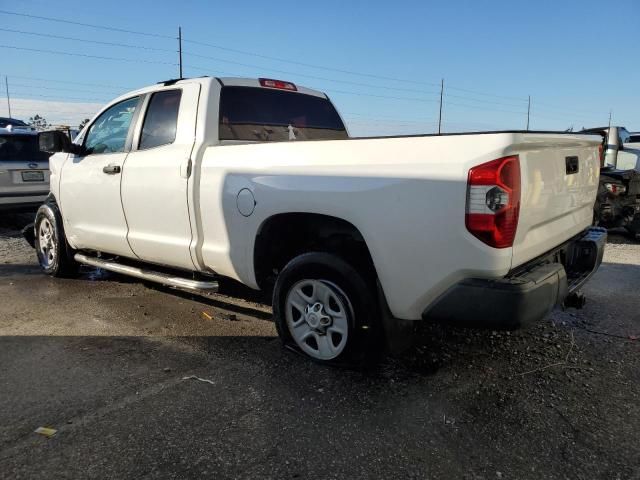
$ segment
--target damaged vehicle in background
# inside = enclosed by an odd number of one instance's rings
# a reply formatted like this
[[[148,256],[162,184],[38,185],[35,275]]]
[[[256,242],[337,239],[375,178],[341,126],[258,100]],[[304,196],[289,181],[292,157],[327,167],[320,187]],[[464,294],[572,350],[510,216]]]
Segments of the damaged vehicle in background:
[[[167,81],[125,94],[104,107],[72,143],[61,131],[40,133],[40,148],[51,153],[52,193],[37,214],[34,228],[37,256],[44,273],[54,276],[72,275],[84,264],[180,288],[216,291],[219,277],[230,277],[250,287],[271,292],[277,331],[284,342],[320,363],[367,364],[377,359],[384,346],[398,350],[413,338],[413,328],[420,320],[496,328],[513,328],[544,319],[556,305],[580,306],[579,289],[601,265],[607,230],[591,227],[598,182],[600,137],[582,134],[514,131],[377,138],[350,138],[342,119],[325,93],[275,79],[200,78]]]
[[[582,133],[598,134],[602,136],[600,182],[597,198],[594,207],[594,224],[607,228],[624,228],[637,239],[640,233],[640,144],[631,143],[632,137],[626,128],[617,126],[585,129]]]

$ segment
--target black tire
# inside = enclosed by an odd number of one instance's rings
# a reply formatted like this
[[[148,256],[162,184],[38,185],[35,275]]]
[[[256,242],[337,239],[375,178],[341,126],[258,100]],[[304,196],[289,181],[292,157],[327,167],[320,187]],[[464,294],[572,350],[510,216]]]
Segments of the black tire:
[[[640,235],[640,231],[637,227],[633,226],[626,226],[625,228],[629,234],[636,238]]]
[[[300,255],[289,262],[277,277],[273,294],[273,309],[277,331],[284,344],[304,353],[315,361],[322,364],[363,367],[375,364],[380,358],[383,347],[383,334],[381,326],[379,307],[375,293],[374,280],[365,278],[352,266],[336,255],[326,253],[314,252]],[[332,306],[326,307],[328,312],[343,310],[346,314],[346,319],[339,320],[342,325],[347,324],[346,341],[338,340],[342,347],[334,358],[324,358],[314,352],[310,353],[314,342],[319,350],[319,340],[335,343],[335,332],[331,331],[333,323],[322,333],[303,323],[307,323],[306,316],[298,309],[287,304],[289,295],[296,289],[301,292],[306,281],[330,290],[331,299],[327,302]],[[311,330],[306,347],[294,339],[290,325],[296,322],[294,316],[299,314],[306,319],[297,318],[303,328]],[[337,322],[336,317],[327,314],[325,318],[329,317],[331,322]],[[308,310],[313,303],[306,302]]]
[[[34,226],[34,232],[35,238],[34,242],[39,264],[44,272],[49,275],[56,277],[70,277],[74,276],[78,273],[79,265],[73,258],[74,253],[67,243],[61,216],[57,206],[53,203],[48,203],[41,206],[37,211]],[[50,235],[42,235],[46,231],[50,231]]]

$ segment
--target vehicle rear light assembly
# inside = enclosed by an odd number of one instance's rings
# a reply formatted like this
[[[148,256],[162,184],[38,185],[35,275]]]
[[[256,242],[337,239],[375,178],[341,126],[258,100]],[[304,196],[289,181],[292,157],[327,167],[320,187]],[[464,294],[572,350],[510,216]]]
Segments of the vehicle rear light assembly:
[[[468,173],[467,196],[465,223],[469,232],[489,246],[496,248],[507,248],[513,245],[518,223],[521,191],[519,156],[508,156],[471,168]]]
[[[605,183],[604,185],[606,190],[611,194],[614,196],[618,196],[618,195],[626,193],[626,188],[624,185],[613,183]]]
[[[604,167],[605,157],[605,152],[603,144],[600,144],[598,148],[600,162],[600,166],[603,167]]]
[[[279,89],[291,91],[297,91],[297,87],[293,83],[279,80],[260,78],[259,81],[261,86],[264,87]]]

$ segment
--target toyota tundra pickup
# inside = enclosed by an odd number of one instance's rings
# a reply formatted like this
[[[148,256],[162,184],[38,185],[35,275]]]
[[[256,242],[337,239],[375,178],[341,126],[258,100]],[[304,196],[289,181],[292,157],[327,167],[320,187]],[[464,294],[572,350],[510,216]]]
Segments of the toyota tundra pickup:
[[[35,244],[41,268],[51,276],[73,275],[81,263],[179,288],[216,290],[218,277],[230,277],[252,288],[271,291],[276,327],[283,341],[322,363],[369,362],[386,343],[392,346],[420,320],[509,328],[542,320],[557,305],[575,304],[576,292],[600,265],[607,233],[602,228],[590,228],[598,185],[600,136],[574,134],[514,131],[377,138],[351,138],[338,112],[324,93],[273,79],[199,78],[167,81],[123,95],[104,107],[71,144],[67,136],[57,132],[40,133],[40,148],[51,153],[51,196],[38,212],[34,226]]]

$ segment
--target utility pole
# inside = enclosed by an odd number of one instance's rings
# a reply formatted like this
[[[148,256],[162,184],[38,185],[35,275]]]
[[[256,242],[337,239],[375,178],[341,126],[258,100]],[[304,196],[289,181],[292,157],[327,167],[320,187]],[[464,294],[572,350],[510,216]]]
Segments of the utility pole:
[[[527,117],[527,121],[526,130],[529,131],[530,117],[531,98],[529,94],[528,99],[528,106]]]
[[[10,99],[8,84],[8,78],[5,74],[5,82],[6,92],[7,102],[9,117],[12,118],[11,110]]]
[[[179,26],[178,33],[178,43],[179,51],[178,49],[179,57],[179,78],[182,79],[183,77],[182,53],[182,41],[181,26]]]
[[[442,112],[443,100],[444,80],[442,78],[441,83],[440,101],[439,110],[439,114],[438,131],[438,135],[442,134],[441,133]]]
[[[611,126],[612,114],[612,110],[610,110],[609,115],[608,127],[610,128]]]

